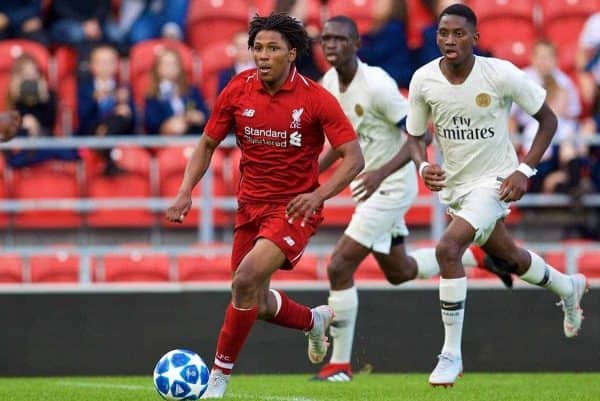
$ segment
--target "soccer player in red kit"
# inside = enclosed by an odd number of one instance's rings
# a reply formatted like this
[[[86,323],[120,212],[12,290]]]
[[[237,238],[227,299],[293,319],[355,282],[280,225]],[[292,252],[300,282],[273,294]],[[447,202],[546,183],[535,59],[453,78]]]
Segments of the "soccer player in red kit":
[[[325,333],[333,317],[333,310],[327,305],[311,309],[292,300],[281,291],[269,288],[271,275],[279,269],[292,269],[299,260],[308,242],[322,219],[321,213],[323,202],[343,190],[362,169],[364,162],[356,134],[336,99],[324,88],[299,73],[294,64],[297,56],[307,51],[310,43],[308,35],[300,22],[286,14],[272,14],[267,17],[256,16],[250,23],[249,42],[257,67],[238,74],[220,94],[204,132],[187,166],[180,191],[174,203],[167,211],[167,220],[180,222],[190,209],[192,189],[202,177],[219,142],[233,129],[242,154],[240,163],[241,177],[238,192],[238,206],[234,231],[232,255],[232,301],[228,307],[218,340],[216,354],[208,388],[202,398],[222,398],[238,355],[256,319],[261,319],[277,325],[301,330],[307,333],[309,359],[314,363],[322,362],[328,345]],[[330,180],[318,186],[318,158],[326,138],[342,157],[342,161]]]

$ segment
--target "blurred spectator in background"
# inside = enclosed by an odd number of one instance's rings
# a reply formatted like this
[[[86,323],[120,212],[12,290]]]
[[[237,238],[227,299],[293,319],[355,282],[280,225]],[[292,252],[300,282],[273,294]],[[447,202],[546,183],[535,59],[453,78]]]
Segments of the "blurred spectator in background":
[[[580,177],[584,159],[580,157],[586,152],[581,146],[577,129],[577,119],[581,111],[578,92],[575,85],[570,78],[557,67],[557,52],[555,46],[549,41],[541,40],[533,47],[530,66],[526,67],[523,71],[548,91],[547,98],[548,103],[557,116],[559,124],[554,139],[554,146],[547,151],[538,167],[538,173],[530,181],[530,192],[553,192],[572,193],[580,187]],[[523,127],[523,138],[522,151],[527,152],[530,148],[538,126],[537,121],[514,104],[512,114],[517,125]],[[547,175],[560,170],[560,174],[553,174],[552,178]],[[513,132],[517,130],[515,124],[511,124]]]
[[[300,56],[296,59],[295,64],[300,73],[316,81],[320,80],[324,72],[318,65],[315,58],[315,52],[319,50],[317,39],[320,32],[320,28],[317,21],[313,21],[309,20],[309,2],[306,0],[277,0],[275,3],[274,12],[284,12],[300,21],[304,24],[309,35],[313,42],[310,51],[306,54]]]
[[[47,47],[49,43],[48,38],[43,26],[41,16],[41,0],[2,0],[0,3],[0,40],[11,38],[21,38],[36,41]]]
[[[408,88],[411,77],[414,71],[411,55],[407,42],[406,27],[406,0],[377,0],[373,7],[373,29],[361,38],[361,47],[358,52],[359,58],[367,64],[383,68],[397,83],[400,87]]]
[[[145,128],[147,134],[173,135],[196,134],[202,134],[206,122],[209,114],[208,109],[202,96],[198,89],[188,83],[179,53],[175,50],[166,48],[157,57],[151,72],[151,80],[149,92],[145,100]]]
[[[232,67],[220,71],[218,78],[218,92],[219,94],[222,90],[233,77],[239,73],[248,69],[256,67],[255,66],[254,60],[248,46],[248,34],[245,32],[240,32],[234,36],[231,47],[233,52],[234,63]]]
[[[111,8],[111,0],[52,0],[48,19],[51,38],[54,43],[73,46],[77,49],[80,60],[88,60],[90,52],[99,42],[114,42],[116,38],[116,31],[114,25],[110,23],[109,16]],[[86,70],[86,66],[82,69]]]
[[[26,53],[15,60],[12,69],[8,87],[7,108],[17,110],[21,116],[22,126],[17,135],[34,138],[52,135],[56,114],[56,100],[45,79],[35,58]],[[12,150],[7,153],[7,163],[13,167],[22,167],[52,159],[73,160],[78,158],[76,151],[59,149],[37,149],[35,150]]]
[[[576,65],[578,72],[580,87],[583,100],[586,104],[591,105],[596,132],[600,130],[600,46],[600,11],[589,17],[581,33],[579,41],[579,48],[576,57]]]
[[[123,0],[121,4],[119,16],[116,26],[116,37],[120,50],[124,52],[128,51],[129,47],[145,40],[156,38],[166,38],[178,40],[184,40],[186,16],[188,7],[188,0]]]
[[[109,45],[99,45],[93,49],[90,55],[90,77],[80,81],[78,85],[78,112],[79,126],[78,135],[102,137],[116,135],[129,135],[133,133],[134,127],[134,109],[130,88],[118,84],[119,57],[117,50]],[[98,151],[106,162],[105,175],[112,175],[122,172],[110,156],[111,149],[103,149]]]

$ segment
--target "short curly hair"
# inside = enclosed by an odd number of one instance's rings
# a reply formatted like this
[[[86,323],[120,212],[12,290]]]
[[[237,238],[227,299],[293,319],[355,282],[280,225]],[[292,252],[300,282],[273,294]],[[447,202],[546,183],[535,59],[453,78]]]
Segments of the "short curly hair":
[[[290,48],[295,48],[298,55],[306,54],[311,46],[311,40],[302,22],[297,19],[290,16],[286,13],[273,13],[265,17],[257,15],[251,20],[249,28],[249,37],[248,44],[251,49],[253,47],[256,36],[260,31],[267,30],[279,32],[287,42]]]

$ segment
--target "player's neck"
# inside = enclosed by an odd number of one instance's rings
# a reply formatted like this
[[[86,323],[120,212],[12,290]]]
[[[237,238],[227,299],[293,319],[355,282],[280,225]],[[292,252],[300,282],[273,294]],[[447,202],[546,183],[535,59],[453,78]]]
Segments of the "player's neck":
[[[356,74],[358,67],[358,59],[354,56],[349,62],[335,68],[338,74],[338,78],[340,86],[340,91],[345,91],[354,78]]]
[[[472,53],[470,56],[461,63],[453,63],[449,62],[446,58],[443,58],[440,63],[440,69],[442,73],[451,84],[458,85],[464,83],[473,69],[475,62],[475,57]]]

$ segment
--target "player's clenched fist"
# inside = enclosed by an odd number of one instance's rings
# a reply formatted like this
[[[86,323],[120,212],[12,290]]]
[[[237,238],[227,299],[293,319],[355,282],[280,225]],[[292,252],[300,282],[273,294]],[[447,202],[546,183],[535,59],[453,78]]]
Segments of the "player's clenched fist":
[[[19,113],[15,111],[0,112],[0,141],[4,142],[8,141],[14,137],[18,131],[21,123],[21,119]]]
[[[440,165],[434,164],[425,166],[422,170],[422,177],[425,184],[428,189],[436,192],[442,190],[445,186],[445,174]]]
[[[187,193],[180,193],[177,197],[172,205],[167,209],[165,218],[170,222],[181,223],[184,218],[188,213],[191,208],[192,202],[191,198],[191,194]]]

